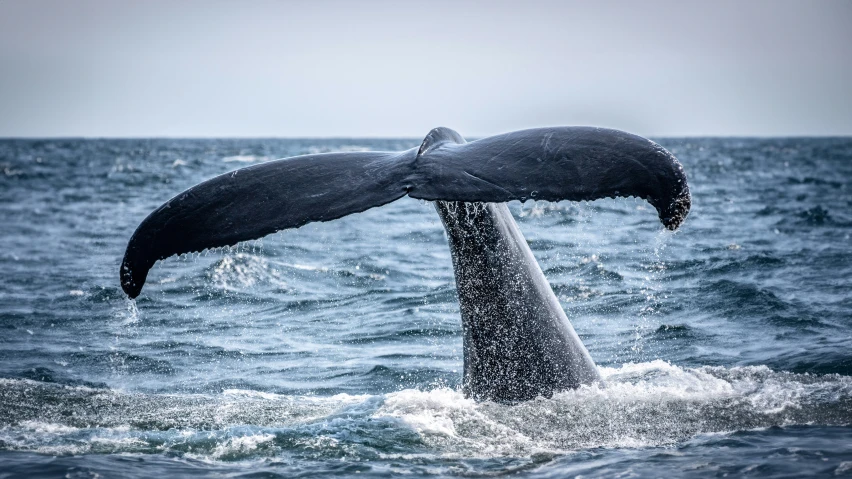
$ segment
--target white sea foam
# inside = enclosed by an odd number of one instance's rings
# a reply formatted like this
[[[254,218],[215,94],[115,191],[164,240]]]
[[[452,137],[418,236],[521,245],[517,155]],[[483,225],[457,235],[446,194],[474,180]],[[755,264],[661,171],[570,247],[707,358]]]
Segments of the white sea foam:
[[[67,434],[79,431],[79,428],[66,426],[61,424],[47,423],[39,421],[27,420],[20,423],[21,428],[28,431],[43,434]]]
[[[140,438],[124,436],[119,437],[95,436],[88,440],[94,446],[98,446],[112,450],[125,450],[140,447],[144,447],[148,445],[148,443]]]
[[[257,449],[259,445],[272,441],[275,437],[273,434],[263,434],[259,434],[231,437],[216,445],[211,454],[212,458],[220,458],[237,454],[248,454]]]
[[[222,392],[223,395],[228,396],[246,397],[259,398],[269,400],[285,400],[290,397],[272,393],[252,390],[234,389],[227,389]]]
[[[227,163],[229,162],[250,163],[266,161],[271,158],[265,156],[245,155],[235,155],[222,158],[222,161]]]
[[[21,403],[25,398],[44,397],[48,400],[34,417],[9,416],[0,427],[0,440],[6,449],[38,451],[47,454],[75,454],[93,452],[177,451],[207,460],[234,460],[274,454],[273,440],[284,430],[290,446],[322,457],[360,456],[366,447],[361,437],[416,437],[426,448],[423,454],[451,458],[549,455],[602,447],[645,447],[672,444],[699,435],[796,424],[849,425],[852,421],[852,378],[838,375],[821,376],[773,371],[764,366],[683,368],[660,360],[600,369],[603,383],[513,405],[468,400],[457,390],[442,388],[427,390],[408,389],[383,395],[300,396],[231,388],[218,395],[143,395],[110,390],[51,385],[28,380],[1,379],[0,408]],[[140,430],[132,424],[152,424],[152,430]],[[376,453],[390,458],[394,453],[382,449]],[[66,415],[66,407],[74,407],[73,415]],[[53,410],[55,404],[72,404]]]
[[[406,390],[390,394],[386,398],[382,407],[375,415],[380,416],[398,417],[411,426],[420,434],[433,434],[453,437],[457,436],[455,425],[452,418],[463,411],[475,409],[475,401],[465,398],[457,391],[445,388],[430,391]]]
[[[389,394],[373,416],[396,418],[418,433],[424,442],[451,455],[526,455],[538,453],[560,453],[591,447],[642,447],[669,444],[700,433],[737,430],[765,425],[782,425],[824,421],[811,403],[831,390],[835,398],[852,397],[852,378],[840,376],[819,377],[773,372],[764,366],[733,368],[682,368],[663,361],[652,361],[647,363],[627,364],[619,368],[599,368],[605,382],[514,405],[506,405],[487,402],[477,403],[464,398],[459,392],[447,389],[427,391],[407,390]]]
[[[313,146],[308,149],[307,154],[317,154],[335,152],[360,152],[371,151],[371,147],[360,145],[356,145],[343,145],[332,147],[325,146],[321,147]]]
[[[359,403],[371,397],[370,395],[352,395],[344,393],[338,394],[331,396],[296,396],[272,393],[263,391],[233,388],[235,389],[226,389],[222,391],[222,395],[231,397],[242,398],[252,398],[273,401],[288,401],[295,404],[325,404],[339,406]]]
[[[322,266],[318,266],[299,264],[288,264],[286,265],[295,269],[311,271],[326,272],[330,270],[326,267]]]

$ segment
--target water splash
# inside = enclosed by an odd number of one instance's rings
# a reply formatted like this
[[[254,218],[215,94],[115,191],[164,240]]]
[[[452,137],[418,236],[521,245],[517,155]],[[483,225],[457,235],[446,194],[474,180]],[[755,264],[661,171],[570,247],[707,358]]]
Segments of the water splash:
[[[233,389],[218,395],[153,395],[94,388],[61,386],[27,380],[0,379],[0,449],[34,451],[51,454],[112,453],[128,452],[190,454],[194,457],[226,461],[291,454],[328,458],[343,454],[359,458],[399,458],[412,454],[394,452],[401,440],[422,444],[420,454],[442,458],[529,457],[539,454],[566,454],[579,450],[604,447],[645,447],[672,444],[701,434],[800,424],[852,425],[852,378],[836,375],[822,376],[776,372],[764,366],[727,368],[719,367],[684,368],[660,360],[599,369],[605,382],[514,405],[473,402],[455,390],[442,387],[428,390],[408,389],[383,395],[294,396]]]
[[[213,264],[208,271],[208,276],[218,289],[229,291],[242,291],[253,287],[261,283],[269,284],[281,289],[287,289],[287,284],[282,274],[266,258],[248,253],[239,252],[227,254]]]
[[[664,255],[669,239],[675,234],[663,228],[653,237],[653,245],[647,263],[642,265],[645,273],[640,286],[639,292],[643,299],[634,324],[632,343],[630,349],[636,356],[640,356],[646,347],[645,343],[649,335],[649,330],[655,326],[656,321],[655,317],[659,314],[660,307],[669,298],[660,280],[665,276],[667,267]]]

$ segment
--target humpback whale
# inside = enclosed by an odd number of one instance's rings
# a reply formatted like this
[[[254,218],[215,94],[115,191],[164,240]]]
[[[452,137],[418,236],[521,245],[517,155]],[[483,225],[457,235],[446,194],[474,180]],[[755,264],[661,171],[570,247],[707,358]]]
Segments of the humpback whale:
[[[521,401],[592,383],[600,379],[594,362],[566,316],[505,203],[512,200],[582,201],[608,197],[639,197],[651,203],[664,227],[675,231],[688,215],[691,199],[683,167],[671,153],[650,140],[618,130],[589,127],[560,127],[523,130],[467,142],[456,132],[444,127],[431,130],[419,147],[400,152],[352,152],[306,155],[266,162],[229,172],[194,186],[172,198],[144,219],[129,241],[120,269],[121,287],[130,298],[139,296],[150,268],[159,260],[178,254],[231,245],[316,221],[328,221],[395,201],[404,196],[433,201],[447,233],[455,275],[463,329],[464,362],[462,388],[465,396],[480,400]]]

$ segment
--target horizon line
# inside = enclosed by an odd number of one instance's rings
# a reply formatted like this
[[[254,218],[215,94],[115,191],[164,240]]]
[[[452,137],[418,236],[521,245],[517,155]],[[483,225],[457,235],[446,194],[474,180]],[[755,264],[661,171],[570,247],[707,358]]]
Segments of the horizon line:
[[[58,135],[38,136],[6,136],[0,135],[0,141],[21,140],[327,140],[415,140],[422,139],[422,136],[315,136],[242,136],[238,135],[230,136],[179,136],[175,135],[133,136]],[[775,135],[725,134],[639,135],[648,138],[671,139],[689,139],[708,138],[731,139],[831,139],[852,138],[852,133],[844,134],[785,134]],[[472,141],[494,135],[472,135],[467,137]]]

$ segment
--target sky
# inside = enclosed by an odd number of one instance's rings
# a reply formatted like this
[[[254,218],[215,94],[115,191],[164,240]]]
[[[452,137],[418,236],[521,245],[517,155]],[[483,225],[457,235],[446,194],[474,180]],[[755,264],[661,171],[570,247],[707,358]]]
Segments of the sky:
[[[434,126],[448,126],[471,138],[525,128],[559,125],[592,125],[616,128],[647,136],[719,136],[852,135],[852,0],[583,1],[240,1],[176,1],[0,0],[0,137],[422,137]]]

